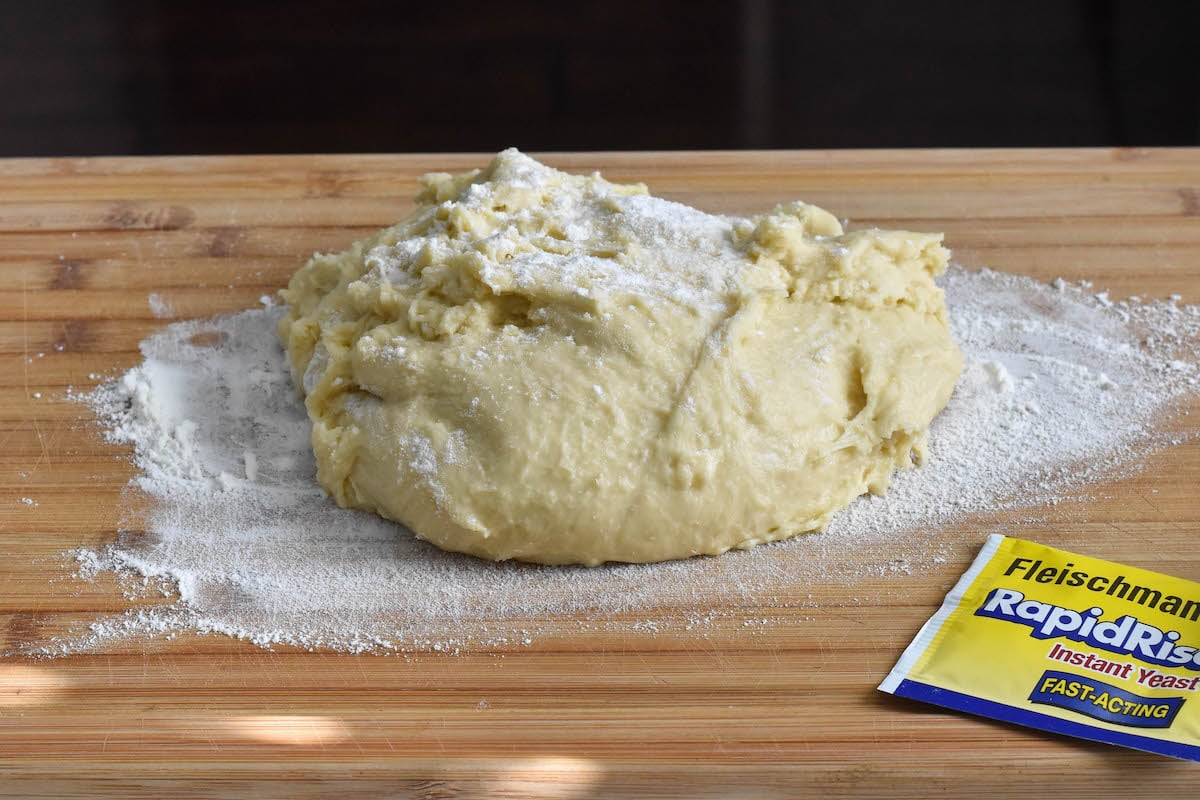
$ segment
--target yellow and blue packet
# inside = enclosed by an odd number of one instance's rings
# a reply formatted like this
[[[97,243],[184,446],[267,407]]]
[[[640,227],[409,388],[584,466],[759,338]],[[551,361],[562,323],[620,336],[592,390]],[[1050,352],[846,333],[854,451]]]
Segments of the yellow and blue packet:
[[[1200,762],[1200,584],[996,534],[991,535],[974,562],[947,596],[938,612],[925,624],[878,689],[885,692],[1030,727]]]

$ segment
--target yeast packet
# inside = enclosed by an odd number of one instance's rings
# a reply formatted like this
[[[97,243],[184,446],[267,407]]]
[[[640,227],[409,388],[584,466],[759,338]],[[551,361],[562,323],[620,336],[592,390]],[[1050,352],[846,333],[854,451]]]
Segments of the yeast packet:
[[[889,693],[1044,730],[1200,762],[1200,584],[1141,569],[1076,554],[997,534],[990,536],[978,556],[878,688]]]

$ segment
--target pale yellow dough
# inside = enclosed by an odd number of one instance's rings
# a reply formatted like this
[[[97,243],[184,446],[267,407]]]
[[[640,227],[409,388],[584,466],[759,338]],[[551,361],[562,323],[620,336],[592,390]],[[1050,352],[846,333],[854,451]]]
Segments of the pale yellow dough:
[[[961,369],[961,356],[949,332],[942,291],[934,283],[949,258],[939,235],[865,229],[846,234],[831,213],[797,202],[749,219],[711,215],[648,195],[644,187],[561,173],[509,149],[482,172],[425,175],[417,209],[408,219],[335,255],[317,255],[295,275],[284,295],[291,308],[279,326],[293,372],[306,397],[320,482],[340,504],[379,512],[442,548],[494,559],[518,559],[551,564],[658,561],[743,548],[819,529],[859,494],[885,491],[893,471],[921,459],[927,427],[949,398]]]

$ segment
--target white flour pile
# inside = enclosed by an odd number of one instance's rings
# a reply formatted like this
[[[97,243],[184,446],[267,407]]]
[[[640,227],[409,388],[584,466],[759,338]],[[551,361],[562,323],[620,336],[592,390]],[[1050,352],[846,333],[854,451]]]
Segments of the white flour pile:
[[[582,627],[669,621],[680,607],[727,610],[769,605],[813,583],[849,584],[863,576],[924,567],[963,546],[936,529],[940,523],[1006,508],[1052,504],[1100,478],[1134,469],[1147,452],[1181,439],[1176,422],[1200,390],[1196,354],[1200,338],[1200,308],[1167,303],[1114,303],[1079,286],[1051,285],[993,272],[970,273],[955,267],[944,280],[957,338],[967,357],[956,395],[930,431],[931,458],[924,467],[898,475],[887,495],[856,500],[826,532],[718,557],[654,565],[559,568],[488,562],[441,552],[381,518],[336,508],[315,483],[307,417],[295,397],[273,329],[281,311],[269,308],[216,319],[175,324],[143,343],[144,363],[89,397],[114,442],[132,445],[140,475],[133,485],[153,501],[112,547],[77,553],[81,575],[117,570],[133,595],[152,589],[178,596],[164,605],[118,615],[40,652],[55,653],[94,647],[114,637],[194,631],[223,633],[266,645],[282,643],[347,650],[452,650],[527,643],[537,634],[530,620],[567,614]]]

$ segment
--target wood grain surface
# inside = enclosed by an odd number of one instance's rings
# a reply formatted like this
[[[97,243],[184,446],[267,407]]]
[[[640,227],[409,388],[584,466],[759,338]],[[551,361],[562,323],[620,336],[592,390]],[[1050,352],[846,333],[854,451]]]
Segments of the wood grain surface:
[[[1186,445],[1155,455],[1134,478],[1098,488],[1096,498],[1038,510],[1042,524],[1001,517],[937,531],[947,561],[916,574],[781,589],[813,593],[815,609],[746,607],[702,630],[581,632],[566,619],[531,620],[540,633],[533,646],[461,655],[354,656],[280,648],[276,653],[217,636],[133,641],[96,653],[53,659],[0,658],[0,797],[37,797],[648,798],[923,797],[937,796],[1194,797],[1199,766],[952,713],[879,694],[875,687],[992,530],[1200,580],[1195,544],[1200,533],[1200,447]],[[104,443],[84,408],[66,398],[138,362],[138,341],[168,322],[153,314],[147,298],[155,293],[182,319],[247,308],[280,287],[314,250],[334,250],[408,212],[418,173],[483,166],[486,155],[0,160],[0,650],[43,640],[130,605],[112,580],[72,581],[58,554],[113,539],[130,467],[119,449]],[[549,154],[555,166],[647,182],[652,191],[711,211],[748,213],[799,197],[861,224],[944,231],[960,263],[1049,278],[1090,279],[1115,297],[1179,295],[1200,303],[1200,150],[955,151]],[[763,616],[775,623],[751,635],[741,620]]]

